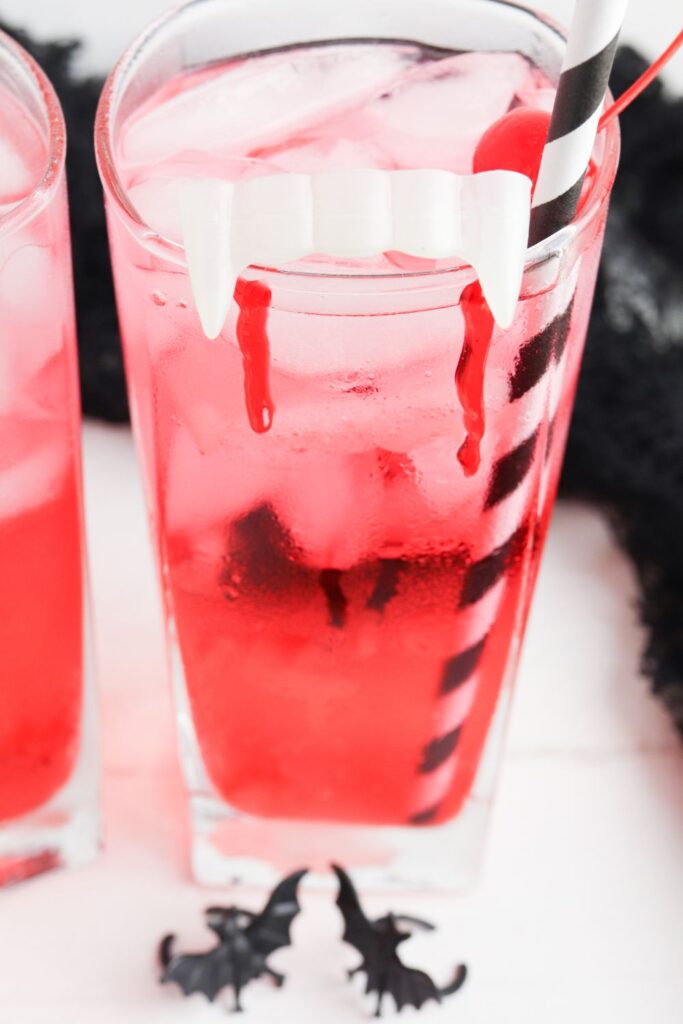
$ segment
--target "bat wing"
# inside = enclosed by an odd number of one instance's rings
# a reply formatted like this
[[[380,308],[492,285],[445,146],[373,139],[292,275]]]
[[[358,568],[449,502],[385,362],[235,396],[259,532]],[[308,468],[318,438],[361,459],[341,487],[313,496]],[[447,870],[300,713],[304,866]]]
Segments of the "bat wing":
[[[397,956],[387,970],[386,989],[394,999],[398,1012],[407,1005],[420,1009],[429,999],[441,1003],[441,993],[428,974],[423,971],[405,966]]]
[[[173,936],[169,936],[161,942],[160,957],[162,967],[161,984],[172,982],[177,983],[186,996],[198,992],[204,995],[212,1003],[222,989],[229,985],[233,984],[234,974],[232,963],[224,948],[220,945],[206,953],[190,954],[176,954],[172,952]]]
[[[345,925],[342,939],[358,950],[364,961],[364,968],[368,974],[368,991],[372,990],[374,968],[378,960],[381,941],[372,923],[365,914],[360,903],[356,889],[347,873],[340,866],[332,865],[339,882],[339,892],[336,902],[343,916]]]
[[[263,911],[253,919],[245,931],[253,950],[267,957],[276,950],[291,944],[290,929],[292,922],[301,909],[298,900],[298,884],[307,871],[301,870],[282,880],[273,891]]]

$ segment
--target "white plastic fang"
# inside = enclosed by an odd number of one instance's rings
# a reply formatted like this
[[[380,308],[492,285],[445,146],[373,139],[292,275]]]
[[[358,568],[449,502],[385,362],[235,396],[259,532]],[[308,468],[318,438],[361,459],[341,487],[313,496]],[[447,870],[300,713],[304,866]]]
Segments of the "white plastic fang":
[[[198,312],[206,336],[216,338],[223,328],[238,275],[251,264],[279,267],[313,254],[358,260],[392,250],[430,259],[459,259],[473,266],[496,322],[505,329],[513,320],[521,286],[527,245],[532,185],[528,177],[509,171],[493,171],[472,175],[458,175],[442,170],[381,171],[352,169],[312,175],[288,174],[263,176],[234,184],[214,179],[197,179],[180,182],[181,221],[189,273]]]

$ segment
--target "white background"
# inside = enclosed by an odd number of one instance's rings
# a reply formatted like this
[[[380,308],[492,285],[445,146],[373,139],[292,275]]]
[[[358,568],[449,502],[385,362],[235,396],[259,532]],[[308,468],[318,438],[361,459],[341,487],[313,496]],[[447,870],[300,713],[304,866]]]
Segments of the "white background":
[[[680,1024],[683,1012],[683,756],[666,718],[636,671],[643,638],[634,613],[636,595],[631,569],[615,547],[601,518],[591,509],[563,505],[555,516],[529,631],[487,861],[481,886],[460,900],[407,900],[398,909],[436,919],[440,936],[416,940],[407,951],[413,961],[446,976],[451,964],[466,958],[473,972],[465,989],[449,1005],[423,1013],[421,1020],[470,1024]],[[43,879],[0,894],[0,1022],[14,1024],[207,1024],[225,1019],[221,1010],[195,999],[187,1003],[156,986],[153,953],[158,937],[173,927],[191,944],[205,941],[198,926],[200,908],[220,895],[201,892],[187,878],[183,795],[173,751],[172,725],[164,671],[161,622],[134,453],[129,431],[88,424],[85,431],[86,483],[103,713],[107,852],[93,867]],[[286,993],[257,983],[245,992],[249,1023],[348,1024],[365,1018],[359,998],[344,982],[343,969],[355,956],[338,942],[339,922],[325,897],[306,894],[306,912],[296,924],[296,946],[279,954],[274,964],[290,975]],[[105,71],[139,26],[169,5],[157,0],[0,0],[0,12],[47,35],[88,34],[85,67]],[[673,37],[680,17],[679,0],[632,0],[627,36],[654,54]],[[544,6],[558,17],[572,6],[558,1]],[[677,60],[676,79],[683,84],[683,59]],[[371,910],[386,910],[383,900],[373,900]]]
[[[177,4],[164,0],[0,0],[0,12],[4,18],[30,27],[45,37],[64,36],[81,36],[87,43],[82,65],[89,70],[106,72],[135,35],[147,22]],[[653,57],[664,49],[681,27],[681,0],[631,0],[623,36],[624,40],[636,44]],[[528,5],[537,7],[565,24],[569,22],[574,5],[573,0],[534,0]],[[683,57],[679,57],[668,73],[669,79],[683,89]]]

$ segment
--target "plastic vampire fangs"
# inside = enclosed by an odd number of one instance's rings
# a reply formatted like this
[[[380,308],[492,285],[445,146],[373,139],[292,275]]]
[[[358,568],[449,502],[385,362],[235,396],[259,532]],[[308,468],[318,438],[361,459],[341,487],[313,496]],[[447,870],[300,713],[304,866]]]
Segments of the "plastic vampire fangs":
[[[207,952],[192,954],[176,954],[173,950],[174,936],[170,935],[163,939],[160,946],[159,957],[162,970],[161,983],[176,982],[185,994],[201,993],[212,1003],[225,988],[232,988],[235,996],[235,1010],[241,1010],[240,994],[243,988],[251,981],[266,975],[280,988],[286,979],[267,965],[267,958],[278,949],[291,944],[290,927],[300,908],[298,900],[298,884],[306,872],[302,870],[283,879],[273,891],[263,911],[259,914],[237,907],[211,907],[206,910],[206,923],[218,938],[217,944]]]
[[[529,229],[531,182],[525,174],[506,170],[493,170],[467,175],[432,169],[392,171],[362,169],[333,171],[312,175],[283,173],[234,182],[217,179],[191,179],[179,183],[181,221],[189,274],[197,309],[206,337],[215,339],[223,329],[238,277],[250,265],[281,267],[315,254],[344,259],[364,259],[392,251],[433,260],[458,258],[473,266],[494,319],[503,329],[511,325],[520,291]]]
[[[419,1010],[429,1001],[441,1002],[444,997],[454,994],[461,988],[467,978],[467,969],[464,964],[459,966],[450,985],[440,989],[426,972],[403,965],[397,951],[398,946],[409,938],[415,928],[434,930],[431,924],[411,917],[389,914],[374,921],[367,918],[362,908],[355,888],[347,873],[340,866],[332,865],[340,884],[337,902],[343,916],[345,925],[343,939],[358,950],[362,957],[361,963],[348,973],[350,978],[361,972],[366,975],[365,993],[377,995],[376,1017],[381,1016],[383,997],[387,994],[391,995],[399,1012],[407,1005]]]

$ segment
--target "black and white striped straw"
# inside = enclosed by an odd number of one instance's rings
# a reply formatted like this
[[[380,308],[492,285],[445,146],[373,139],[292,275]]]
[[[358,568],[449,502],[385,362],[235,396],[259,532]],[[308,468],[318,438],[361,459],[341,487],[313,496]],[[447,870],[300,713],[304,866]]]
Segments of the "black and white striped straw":
[[[550,125],[532,205],[529,244],[533,245],[569,224],[574,217],[593,148],[619,36],[629,0],[576,0],[576,8],[570,31]]]

